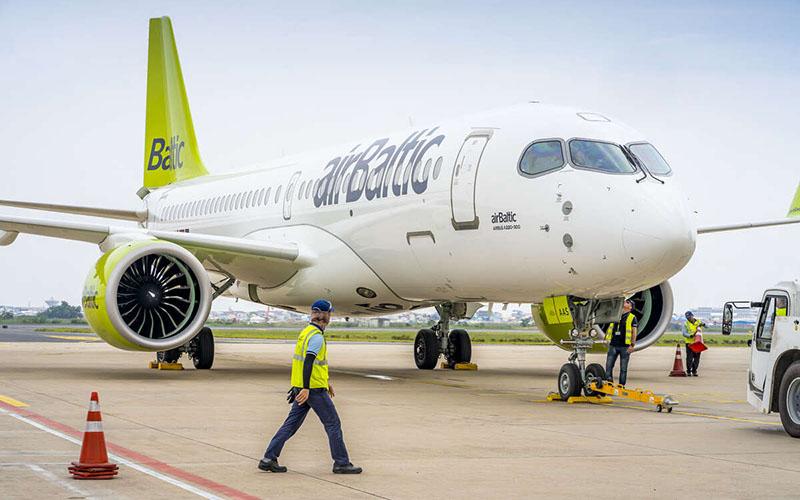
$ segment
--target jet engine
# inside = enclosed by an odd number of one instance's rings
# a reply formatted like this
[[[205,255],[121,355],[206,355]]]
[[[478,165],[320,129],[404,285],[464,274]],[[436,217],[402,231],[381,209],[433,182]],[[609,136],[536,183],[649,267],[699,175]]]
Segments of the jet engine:
[[[212,298],[209,278],[200,261],[185,249],[172,243],[158,240],[139,240],[121,245],[104,254],[89,273],[84,286],[82,302],[85,317],[94,331],[109,344],[125,350],[164,351],[186,344],[201,330],[209,314]]]
[[[532,306],[533,318],[538,328],[555,344],[565,350],[572,350],[572,344],[560,342],[571,340],[570,333],[574,326],[570,318],[585,317],[593,314],[604,333],[611,318],[618,318],[621,313],[622,298],[601,300],[597,302],[573,297],[562,297],[561,314],[555,309],[549,312],[544,305],[536,304]],[[670,322],[673,311],[673,296],[670,282],[666,281],[649,289],[636,293],[630,298],[634,303],[633,310],[638,319],[638,328],[636,350],[641,350],[655,343],[665,332]],[[598,343],[593,346],[589,352],[596,353],[606,352],[608,346]],[[595,312],[590,313],[587,308]],[[602,335],[595,338],[602,339]]]

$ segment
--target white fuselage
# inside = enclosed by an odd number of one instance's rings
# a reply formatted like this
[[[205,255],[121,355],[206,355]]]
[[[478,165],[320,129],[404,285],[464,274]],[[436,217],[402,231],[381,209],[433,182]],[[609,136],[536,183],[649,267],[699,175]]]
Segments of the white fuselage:
[[[331,297],[339,313],[353,315],[381,314],[447,301],[538,302],[548,296],[568,294],[587,298],[624,296],[653,286],[673,276],[688,262],[695,248],[695,233],[680,189],[671,175],[655,179],[639,170],[631,174],[612,174],[576,168],[567,155],[567,164],[558,170],[531,178],[518,170],[521,154],[535,140],[585,138],[624,144],[645,140],[638,132],[613,121],[589,121],[570,109],[529,104],[397,134],[381,135],[329,151],[284,158],[254,170],[235,174],[202,177],[156,190],[147,197],[148,227],[297,243],[306,255],[313,255],[313,265],[297,270],[237,267],[235,258],[206,266],[213,276],[230,274],[238,280],[228,293],[244,299],[302,310],[317,297]]]

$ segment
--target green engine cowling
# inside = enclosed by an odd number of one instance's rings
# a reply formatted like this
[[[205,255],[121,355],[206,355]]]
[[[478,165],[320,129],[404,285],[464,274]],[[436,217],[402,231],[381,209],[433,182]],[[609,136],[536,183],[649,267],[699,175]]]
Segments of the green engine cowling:
[[[84,285],[82,303],[84,314],[93,331],[110,344],[120,349],[146,351],[163,351],[186,344],[201,330],[209,314],[212,297],[208,276],[198,259],[182,247],[165,241],[151,239],[134,241],[119,246],[102,255],[89,273]]]
[[[649,289],[638,292],[631,297],[634,303],[633,310],[638,319],[639,325],[635,350],[641,350],[655,343],[666,331],[671,319],[673,311],[673,296],[670,283],[666,281]],[[567,344],[561,344],[561,340],[570,340],[570,332],[573,328],[570,312],[565,310],[559,314],[558,308],[568,307],[565,296],[562,304],[556,302],[549,305],[556,308],[548,313],[544,304],[532,304],[532,316],[538,328],[556,345],[566,350],[571,350],[571,346]],[[606,353],[607,345],[599,343],[594,345],[589,352],[594,353]],[[603,323],[599,325],[604,332],[609,323]]]

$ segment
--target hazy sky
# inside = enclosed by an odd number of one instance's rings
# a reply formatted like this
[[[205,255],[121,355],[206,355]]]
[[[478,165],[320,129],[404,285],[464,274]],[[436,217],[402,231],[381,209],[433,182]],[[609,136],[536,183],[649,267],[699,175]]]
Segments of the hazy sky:
[[[784,217],[800,176],[800,96],[800,3],[794,2],[391,2],[225,2],[137,2],[135,6],[105,2],[0,2],[0,197],[135,209],[142,175],[148,17],[171,15],[201,151],[211,172],[224,172],[281,155],[313,149],[408,126],[531,100],[571,105],[612,115],[645,133],[670,161],[702,225]],[[764,287],[798,276],[800,227],[700,236],[692,263],[672,280],[678,311],[694,305],[719,305],[729,298],[755,298]],[[21,235],[14,245],[0,249],[0,304],[38,304],[51,295],[78,304],[84,277],[100,253],[93,245]],[[24,212],[0,207],[0,213],[20,214]]]

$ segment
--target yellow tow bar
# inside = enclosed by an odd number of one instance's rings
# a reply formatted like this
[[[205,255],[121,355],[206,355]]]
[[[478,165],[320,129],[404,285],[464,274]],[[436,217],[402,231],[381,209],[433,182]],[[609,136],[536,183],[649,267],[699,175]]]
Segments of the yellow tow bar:
[[[652,391],[639,389],[627,389],[623,386],[607,382],[601,382],[599,385],[595,380],[589,383],[589,389],[594,392],[627,399],[648,404],[655,405],[658,412],[662,412],[665,408],[669,414],[672,412],[673,407],[679,405],[678,401],[673,399],[671,395],[653,393]]]

